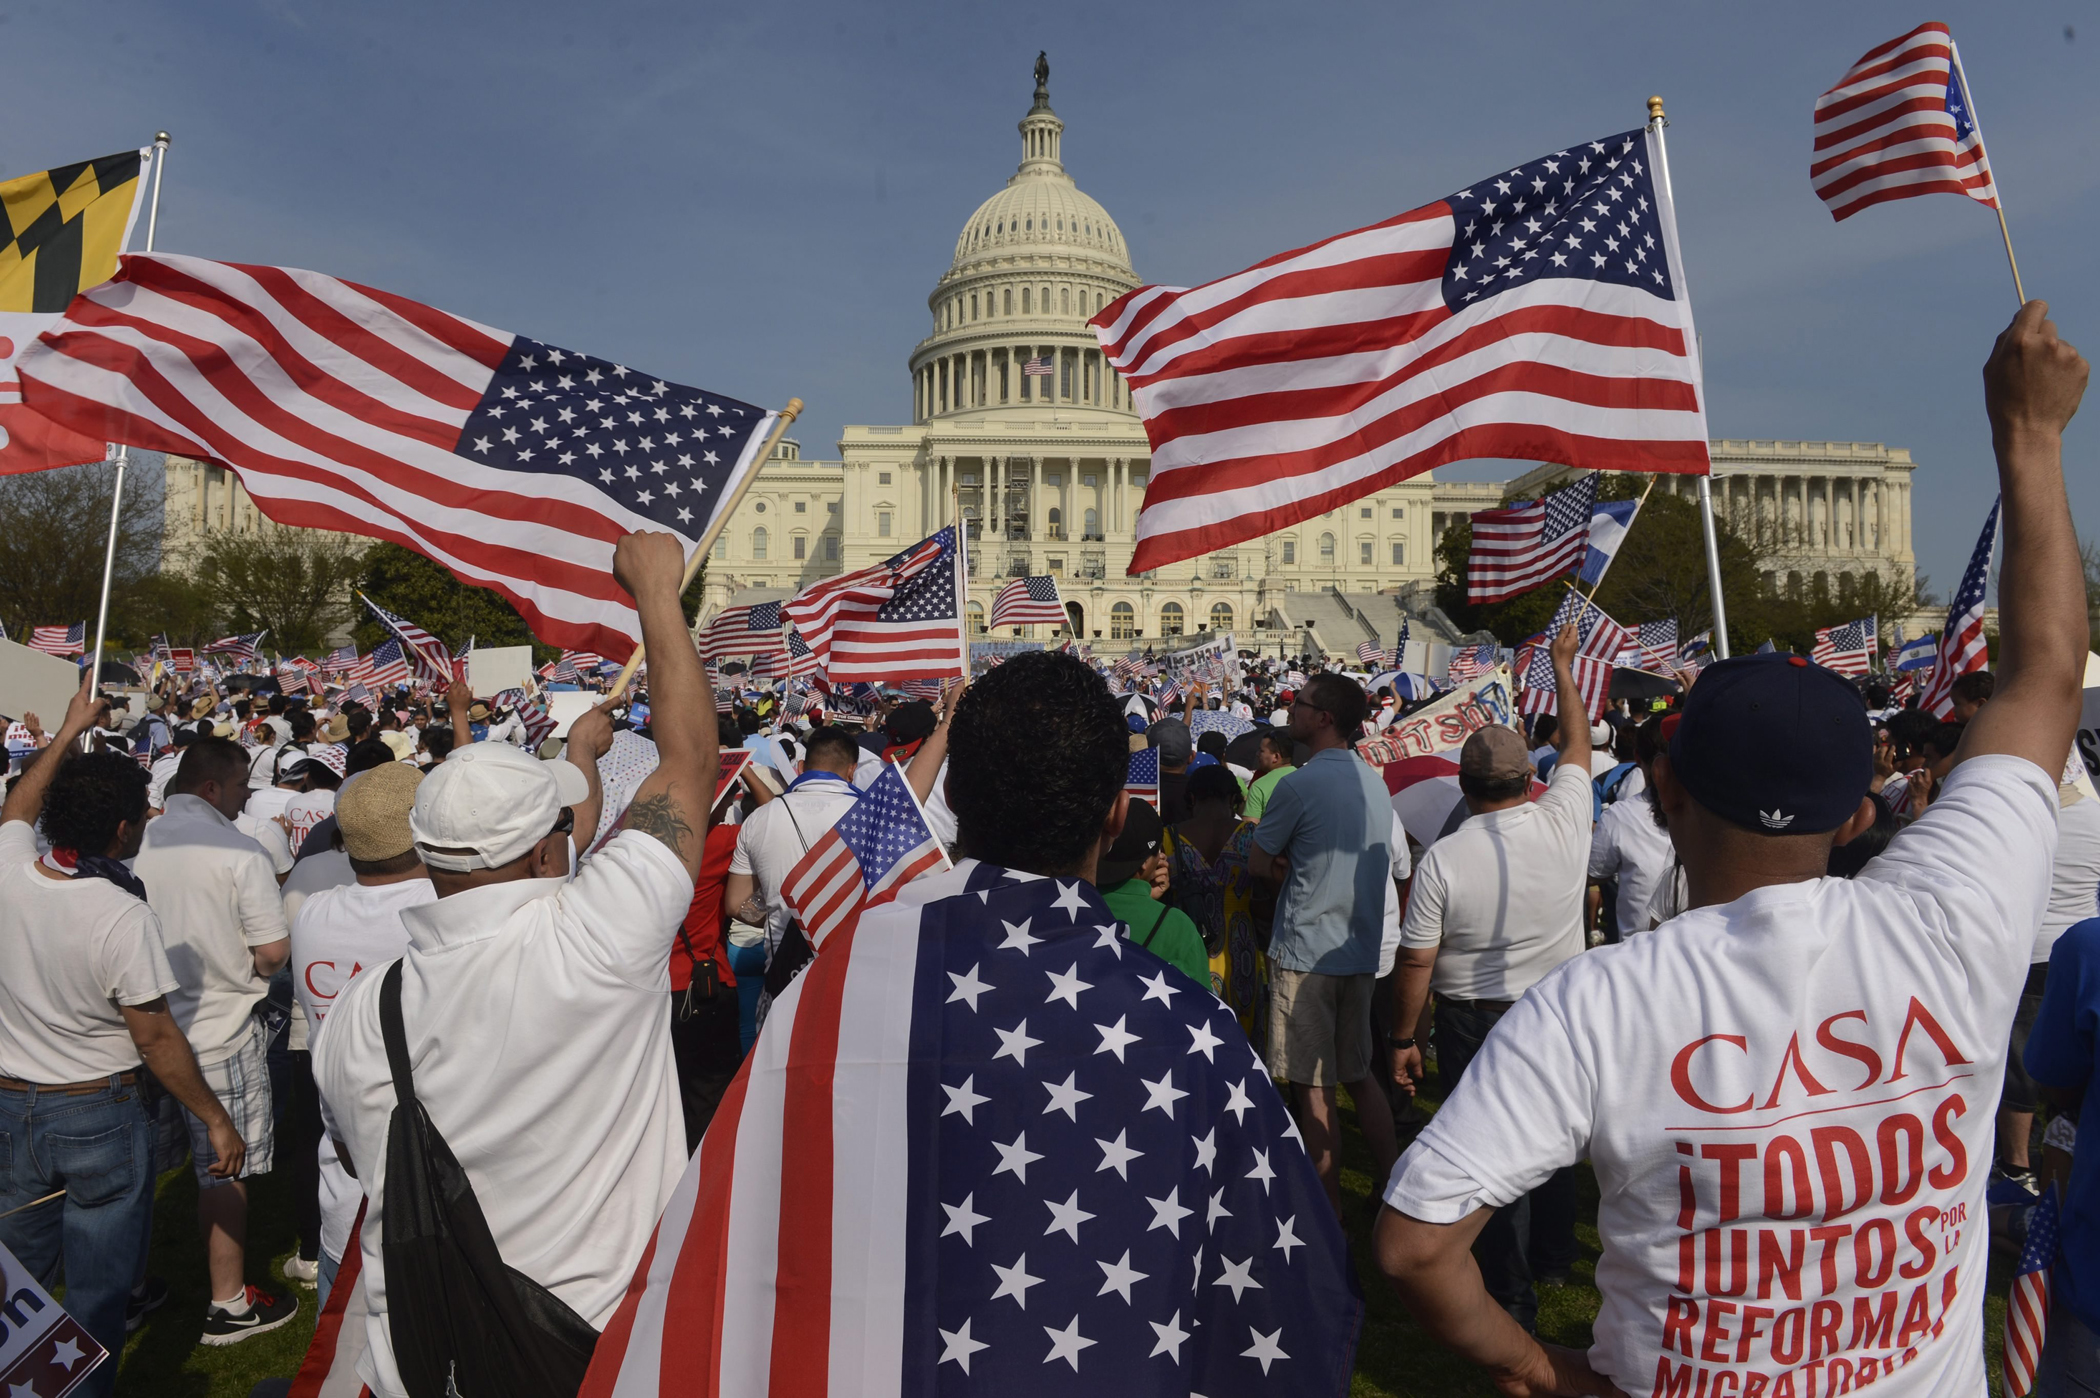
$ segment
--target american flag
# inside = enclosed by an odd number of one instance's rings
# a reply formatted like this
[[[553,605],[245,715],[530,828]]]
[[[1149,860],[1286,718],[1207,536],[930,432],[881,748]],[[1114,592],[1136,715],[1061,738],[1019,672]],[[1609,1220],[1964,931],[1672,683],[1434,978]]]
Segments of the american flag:
[[[417,680],[440,690],[449,685],[454,677],[453,659],[448,648],[434,636],[412,622],[383,608],[363,593],[358,594],[378,620],[401,644],[404,656]]]
[[[1897,674],[1891,683],[1889,703],[1891,707],[1901,707],[1912,697],[1915,687],[1915,675],[1910,672],[1902,672]]]
[[[343,646],[332,651],[321,662],[323,673],[333,675],[351,673],[357,669],[359,658],[355,644]]]
[[[1154,667],[1133,652],[1114,661],[1110,670],[1118,681],[1127,684],[1152,673]]]
[[[774,650],[759,653],[750,658],[747,671],[748,677],[754,681],[771,681],[781,679],[787,673],[787,656],[783,650]]]
[[[1304,520],[1441,464],[1477,457],[1532,459],[1587,469],[1705,473],[1709,465],[1697,350],[1671,207],[1658,178],[1656,138],[1639,129],[1540,157],[1410,213],[1279,256],[1195,290],[1145,286],[1118,299],[1091,321],[1110,359],[1130,384],[1154,451],[1131,574],[1189,558]]]
[[[1968,97],[1956,48],[1945,23],[1929,22],[1866,53],[1816,104],[1811,181],[1837,221],[1879,202],[1938,192],[1960,193],[1995,209],[1999,206],[1987,155]]]
[[[307,671],[289,659],[280,663],[276,668],[276,676],[281,690],[288,695],[308,692],[310,686]]]
[[[990,628],[1039,624],[1061,627],[1069,624],[1055,578],[1048,576],[1029,576],[1014,579],[1001,588],[994,601],[988,624]]]
[[[670,530],[692,550],[719,505],[757,461],[775,414],[314,272],[148,254],[124,257],[117,276],[76,298],[65,317],[20,356],[26,401],[39,413],[88,436],[223,462],[233,467],[262,512],[275,521],[390,539],[434,559],[466,583],[499,591],[543,642],[623,655],[641,636],[632,601],[611,575],[612,550],[620,536],[638,529]]]
[[[1635,663],[1638,668],[1657,673],[1667,673],[1678,660],[1678,622],[1674,617],[1664,620],[1640,623],[1635,630],[1634,648],[1639,652]]]
[[[1447,668],[1447,681],[1453,685],[1463,684],[1488,673],[1497,665],[1499,647],[1491,642],[1458,649],[1454,653]]]
[[[975,862],[925,877],[830,941],[779,1000],[668,1205],[631,1288],[598,1344],[580,1397],[993,1391],[1016,1395],[1094,1390],[1138,1397],[1346,1392],[1362,1310],[1344,1237],[1283,1103],[1228,1007],[1123,935],[1115,915],[1088,883],[1016,874]]]
[[[1589,532],[1599,477],[1592,473],[1538,500],[1474,514],[1468,563],[1467,602],[1476,604],[1499,601],[1520,594],[1580,567],[1587,554]]]
[[[58,657],[78,656],[85,651],[86,622],[70,625],[34,626],[27,643],[30,647]]]
[[[1125,789],[1133,798],[1141,798],[1156,804],[1159,798],[1161,770],[1160,765],[1160,750],[1156,747],[1149,747],[1129,754]]]
[[[2001,501],[1995,500],[1950,606],[1947,621],[1939,637],[1931,677],[1920,693],[1917,707],[1943,720],[1951,714],[1953,705],[1951,692],[1954,681],[1962,675],[1985,666],[1988,654],[1983,628],[1985,594],[1994,553]]]
[[[710,619],[701,634],[700,649],[703,658],[716,660],[749,655],[765,650],[777,648],[780,643],[782,624],[781,604],[778,600],[725,608]]]
[[[2028,1212],[2026,1239],[2006,1303],[2003,1343],[2004,1365],[2004,1392],[2007,1398],[2025,1398],[2033,1390],[2035,1375],[2047,1333],[2051,1299],[2051,1273],[2059,1247],[2060,1211],[2057,1185],[2053,1182]]]
[[[259,644],[268,631],[264,631],[224,637],[210,643],[203,648],[207,654],[224,654],[230,656],[234,663],[241,664],[251,662],[260,658]]]
[[[1374,643],[1366,641],[1358,644],[1356,649],[1359,660],[1364,664],[1375,669],[1385,666],[1385,652]]]
[[[1816,663],[1846,676],[1864,676],[1870,672],[1872,660],[1877,650],[1877,618],[1869,617],[1817,630],[1811,657]]]
[[[372,693],[362,681],[353,681],[344,692],[342,698],[345,703],[354,701],[364,705],[369,705],[374,702]]]
[[[513,687],[498,692],[493,699],[495,705],[509,709],[519,717],[525,730],[527,749],[535,749],[551,735],[557,725],[543,697],[528,694],[525,689]]]
[[[1519,709],[1527,714],[1556,712],[1557,688],[1550,653],[1551,642],[1568,624],[1576,626],[1579,645],[1571,667],[1585,710],[1592,719],[1608,707],[1613,671],[1618,659],[1636,645],[1633,634],[1571,589],[1543,633],[1531,639],[1518,657]]]
[[[541,667],[538,672],[542,679],[554,682],[581,684],[582,676],[573,659],[563,655]]]
[[[899,767],[888,763],[839,821],[802,856],[781,882],[781,897],[801,923],[812,945],[820,949],[831,937],[856,925],[863,911],[890,901],[913,878],[948,863],[946,854],[930,828]]]
[[[408,683],[410,672],[400,641],[390,638],[376,647],[362,661],[363,672],[359,677],[367,684],[377,689],[387,689]]]
[[[589,651],[565,649],[561,653],[561,658],[573,664],[577,670],[593,672],[609,667],[604,657]]]
[[[902,682],[898,690],[908,698],[933,702],[941,697],[944,681],[937,679],[915,679]]]
[[[1022,375],[1032,377],[1045,377],[1052,376],[1056,370],[1051,357],[1038,355],[1027,359],[1022,366]]]
[[[803,638],[822,673],[833,681],[885,682],[917,677],[960,677],[965,671],[959,623],[962,585],[955,527],[949,526],[878,565],[816,582],[782,606],[783,616]]]

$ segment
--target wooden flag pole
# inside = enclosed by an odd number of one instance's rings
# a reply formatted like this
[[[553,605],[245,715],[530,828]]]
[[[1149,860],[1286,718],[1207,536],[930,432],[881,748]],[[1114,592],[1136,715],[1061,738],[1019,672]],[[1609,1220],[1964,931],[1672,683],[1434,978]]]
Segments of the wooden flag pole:
[[[679,590],[681,595],[697,574],[709,551],[726,527],[730,517],[758,476],[782,436],[804,408],[803,399],[791,397],[776,419],[774,426],[752,466],[716,511],[686,564]],[[626,688],[644,657],[645,645],[638,642],[608,691],[603,704],[610,705]]]
[[[2009,230],[2002,205],[2002,192],[1996,185],[1995,168],[1990,166],[1986,143],[1981,132],[1980,119],[1966,80],[1965,68],[1960,59],[1958,46],[1954,45],[1950,36],[1950,50],[1954,74],[1959,82],[1972,126],[1976,132],[1979,152],[1983,155],[1985,166],[1990,167],[1994,207],[2019,304],[2024,307],[2026,299],[2021,276],[2009,237]]]

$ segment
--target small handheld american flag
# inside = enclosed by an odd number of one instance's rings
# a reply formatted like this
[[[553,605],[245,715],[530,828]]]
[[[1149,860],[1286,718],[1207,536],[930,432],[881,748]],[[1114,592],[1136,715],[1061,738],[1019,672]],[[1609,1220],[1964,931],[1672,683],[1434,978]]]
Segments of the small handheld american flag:
[[[399,641],[404,657],[419,682],[441,689],[449,685],[454,677],[453,661],[448,647],[424,629],[378,605],[370,597],[360,593],[360,597],[377,620]]]
[[[1140,798],[1156,804],[1159,798],[1160,786],[1160,750],[1154,746],[1132,753],[1129,756],[1125,791],[1133,798]]]
[[[206,654],[226,654],[237,664],[251,662],[260,658],[259,644],[268,631],[264,630],[253,633],[229,636],[214,641],[203,647]]]
[[[2032,1392],[2037,1368],[2046,1338],[2051,1300],[2051,1273],[2059,1247],[2060,1211],[2057,1185],[2053,1182],[2028,1212],[2026,1239],[2006,1303],[2004,1334],[2004,1391],[2007,1398],[2025,1398]]]
[[[1028,576],[1015,579],[1005,585],[996,596],[988,624],[991,628],[1037,624],[1065,627],[1068,621],[1055,578],[1050,576]]]
[[[1447,669],[1447,681],[1454,685],[1465,683],[1491,671],[1497,662],[1498,647],[1491,642],[1460,649],[1453,654]]]
[[[77,656],[85,651],[86,622],[69,625],[35,626],[27,643],[30,647],[58,657]]]
[[[812,946],[820,948],[834,934],[855,924],[864,910],[892,900],[903,885],[935,867],[948,867],[947,855],[928,824],[898,765],[888,764],[837,823],[806,852],[781,883],[781,896],[800,921]]]
[[[1931,676],[1919,694],[1917,707],[1941,719],[1950,716],[1953,707],[1952,686],[1958,677],[1987,664],[1987,647],[1982,624],[1987,582],[1994,554],[2001,502],[1995,500],[1950,605],[1947,620],[1938,640]]]
[[[1816,663],[1843,675],[1863,676],[1870,672],[1872,659],[1877,649],[1877,618],[1869,617],[1817,630],[1811,657]]]
[[[1950,29],[1944,23],[1930,22],[1867,52],[1816,104],[1812,182],[1837,221],[1879,202],[1938,192],[1959,193],[1995,209],[2000,205]]]

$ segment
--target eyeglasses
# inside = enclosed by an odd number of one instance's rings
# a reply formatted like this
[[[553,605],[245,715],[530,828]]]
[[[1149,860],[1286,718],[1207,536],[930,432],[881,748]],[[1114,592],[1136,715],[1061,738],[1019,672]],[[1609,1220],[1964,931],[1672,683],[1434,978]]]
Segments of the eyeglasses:
[[[574,808],[563,806],[554,825],[546,838],[573,833],[575,823]]]

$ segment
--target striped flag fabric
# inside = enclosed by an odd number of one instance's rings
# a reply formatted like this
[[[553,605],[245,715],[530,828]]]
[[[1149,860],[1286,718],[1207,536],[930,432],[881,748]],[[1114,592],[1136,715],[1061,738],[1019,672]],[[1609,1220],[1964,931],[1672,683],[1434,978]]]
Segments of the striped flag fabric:
[[[1872,659],[1877,652],[1878,618],[1870,617],[1816,630],[1811,656],[1813,661],[1840,674],[1853,677],[1862,677],[1870,672]]]
[[[229,656],[235,664],[245,664],[262,658],[258,645],[267,633],[267,629],[258,632],[224,637],[207,644],[204,648],[205,654],[223,654]]]
[[[2060,1206],[2057,1183],[2052,1180],[2042,1197],[2028,1211],[2026,1238],[2007,1298],[2003,1340],[2005,1398],[2025,1398],[2031,1393],[2047,1332],[2052,1289],[2051,1276],[2060,1240]]]
[[[332,651],[321,661],[321,667],[324,674],[335,675],[348,674],[356,668],[359,658],[355,644],[343,646]]]
[[[1889,706],[1901,708],[1912,698],[1915,688],[1915,674],[1906,671],[1897,673],[1891,684]]]
[[[1129,754],[1125,791],[1134,798],[1140,798],[1157,805],[1160,792],[1160,750],[1156,747],[1149,747]]]
[[[27,642],[29,647],[57,657],[77,656],[84,653],[87,627],[85,621],[69,625],[34,626]]]
[[[891,901],[909,881],[949,862],[906,782],[901,767],[888,763],[839,821],[800,858],[781,883],[781,897],[800,921],[813,947],[821,949],[830,938],[856,925],[864,910]]]
[[[1356,651],[1359,660],[1364,664],[1375,669],[1385,666],[1385,652],[1374,643],[1366,641],[1358,644]]]
[[[609,667],[604,657],[590,651],[565,649],[560,653],[563,660],[571,663],[579,671],[594,672]]]
[[[1068,626],[1069,622],[1055,578],[1050,576],[1027,576],[1013,579],[1003,586],[995,598],[988,623],[989,628],[1042,624],[1058,627]]]
[[[807,645],[819,670],[833,682],[892,682],[910,678],[952,678],[965,674],[960,625],[963,582],[955,528],[952,524],[879,564],[811,584],[782,606],[782,614]]]
[[[306,671],[291,661],[287,660],[277,665],[275,673],[280,688],[286,695],[305,693],[309,690],[309,679]]]
[[[778,999],[665,1211],[626,1296],[599,1339],[580,1398],[957,1393],[1162,1395],[1346,1392],[1363,1310],[1342,1233],[1285,1107],[1228,1007],[1136,944],[1089,883],[1023,875],[973,862],[924,876],[832,938]]]
[[[381,607],[361,591],[359,596],[374,616],[400,643],[403,655],[417,681],[437,689],[448,687],[454,679],[454,662],[449,650],[442,642],[419,626]]]
[[[1191,289],[1144,286],[1118,299],[1091,320],[1106,354],[1129,383],[1152,445],[1152,467],[1129,571],[1134,574],[1273,532],[1445,463],[1481,456],[1539,460],[1584,469],[1706,474],[1709,464],[1698,352],[1674,220],[1653,135],[1640,129],[1546,154],[1409,213],[1266,260],[1243,272]]]
[[[401,642],[397,639],[389,638],[374,649],[363,661],[362,681],[376,690],[388,689],[409,683],[410,671]]]
[[[1953,705],[1951,690],[1956,679],[1987,664],[1987,645],[1983,630],[1984,601],[1994,553],[2001,501],[1994,500],[1980,537],[1955,592],[1945,624],[1939,636],[1930,677],[1919,693],[1917,707],[1941,719],[1951,716]]]
[[[611,554],[619,537],[641,528],[674,532],[690,552],[743,475],[756,466],[776,415],[734,399],[665,381],[608,359],[583,355],[316,272],[157,254],[125,256],[115,278],[86,290],[19,360],[27,406],[57,424],[95,438],[223,462],[233,468],[259,509],[273,521],[389,539],[433,559],[465,583],[497,590],[545,643],[624,655],[641,637],[633,602],[612,577]]]
[[[719,660],[745,656],[777,648],[780,644],[782,631],[782,605],[778,600],[724,608],[713,617],[702,630],[699,647],[703,659]]]
[[[1454,686],[1471,681],[1491,671],[1498,662],[1499,649],[1496,644],[1489,642],[1456,650],[1447,667],[1447,681]]]
[[[1025,360],[1022,369],[1022,374],[1027,377],[1048,377],[1053,375],[1055,371],[1054,361],[1048,356],[1038,355]]]
[[[1677,663],[1679,648],[1677,619],[1670,618],[1664,620],[1640,623],[1635,629],[1634,649],[1638,652],[1635,667],[1656,673],[1668,673]]]
[[[557,725],[543,697],[529,694],[523,688],[513,687],[499,692],[493,699],[495,705],[509,709],[518,715],[525,730],[527,749],[535,749],[552,734]]]
[[[1519,710],[1527,714],[1556,712],[1557,688],[1550,653],[1551,640],[1567,625],[1575,625],[1580,647],[1570,667],[1587,714],[1593,717],[1607,708],[1614,668],[1623,654],[1638,647],[1634,635],[1593,604],[1570,589],[1545,630],[1529,640],[1518,657]]]
[[[1521,594],[1580,567],[1586,561],[1599,477],[1593,473],[1539,499],[1471,515],[1472,530],[1467,573],[1467,601],[1476,604],[1499,601]]]
[[[1817,192],[1838,222],[1876,203],[1938,192],[1961,193],[1994,209],[2000,207],[1988,159],[1951,32],[1945,23],[1930,22],[1868,51],[1816,103],[1811,179]]]

